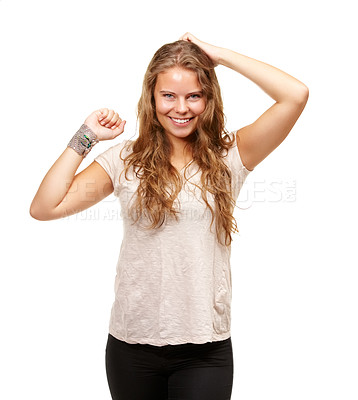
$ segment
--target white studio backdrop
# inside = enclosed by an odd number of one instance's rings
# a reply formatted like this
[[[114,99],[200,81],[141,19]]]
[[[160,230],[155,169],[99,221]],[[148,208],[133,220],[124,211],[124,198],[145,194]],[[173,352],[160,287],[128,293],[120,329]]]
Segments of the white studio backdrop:
[[[4,399],[110,399],[105,372],[104,358],[116,266],[122,235],[119,205],[113,195],[86,212],[61,220],[40,222],[29,217],[30,204],[44,175],[63,151],[71,137],[91,112],[102,107],[114,108],[127,123],[125,133],[112,142],[100,142],[82,163],[78,172],[90,164],[96,155],[122,140],[136,136],[136,108],[146,67],[155,51],[165,43],[174,41],[187,31],[207,42],[230,49],[276,66],[305,83],[310,88],[310,97],[305,110],[286,140],[249,175],[240,195],[236,212],[240,234],[236,235],[232,247],[233,303],[232,312],[232,336],[235,368],[232,400],[319,400],[357,400],[358,350],[357,302],[356,211],[356,120],[357,64],[355,53],[357,32],[352,2],[308,1],[293,3],[282,1],[197,1],[188,3],[66,0],[60,2],[1,0],[0,5],[1,61],[0,124],[2,143],[1,169],[2,177],[1,205],[3,233],[0,290],[2,324],[0,351],[1,376],[0,397]],[[274,102],[251,82],[232,71],[219,66],[217,72],[222,89],[228,130],[234,130],[253,122]]]

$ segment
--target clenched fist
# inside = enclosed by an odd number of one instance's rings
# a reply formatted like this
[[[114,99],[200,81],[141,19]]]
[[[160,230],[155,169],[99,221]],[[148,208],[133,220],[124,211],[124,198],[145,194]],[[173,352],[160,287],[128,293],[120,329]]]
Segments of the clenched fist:
[[[96,111],[95,111],[87,117],[84,123],[95,133],[99,141],[106,140],[111,140],[123,133],[126,122],[120,118],[118,114],[114,110],[110,110],[106,108],[102,108]]]

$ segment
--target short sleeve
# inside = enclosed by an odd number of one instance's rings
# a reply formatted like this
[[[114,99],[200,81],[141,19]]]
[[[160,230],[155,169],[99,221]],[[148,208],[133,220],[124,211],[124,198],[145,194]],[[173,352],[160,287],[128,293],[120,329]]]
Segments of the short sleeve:
[[[129,140],[125,140],[111,147],[97,156],[94,160],[102,166],[107,173],[111,179],[113,186],[114,190],[114,194],[117,198],[119,196],[120,188],[120,175],[124,168],[124,163],[120,156],[122,151],[122,159],[127,155],[126,150],[121,151],[126,145]]]
[[[244,165],[241,158],[237,144],[236,137],[236,132],[229,133],[230,138],[234,138],[234,143],[231,148],[229,148],[227,155],[225,158],[226,162],[232,173],[233,177],[233,193],[236,200],[244,183],[249,173],[254,170],[248,170]]]

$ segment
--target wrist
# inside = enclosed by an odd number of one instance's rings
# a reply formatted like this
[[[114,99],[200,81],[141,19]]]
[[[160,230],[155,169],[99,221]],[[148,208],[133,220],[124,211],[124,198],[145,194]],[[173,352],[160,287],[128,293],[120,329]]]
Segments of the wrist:
[[[92,150],[93,146],[99,142],[97,136],[89,126],[83,123],[80,128],[75,134],[70,141],[67,146],[71,148],[84,158],[86,157],[88,153]]]
[[[225,53],[226,49],[225,48],[217,47],[216,53],[214,62],[215,61],[217,65],[224,65],[225,59]]]
[[[217,60],[218,64],[223,66],[231,68],[230,61],[232,59],[234,52],[231,50],[224,48],[218,48],[217,56]]]

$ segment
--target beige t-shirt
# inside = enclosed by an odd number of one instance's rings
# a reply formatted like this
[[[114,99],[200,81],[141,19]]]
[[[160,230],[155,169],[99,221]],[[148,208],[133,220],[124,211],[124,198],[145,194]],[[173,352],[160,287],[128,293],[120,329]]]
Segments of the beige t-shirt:
[[[109,333],[118,339],[132,344],[137,343],[159,346],[192,343],[198,344],[226,339],[230,337],[232,289],[230,263],[231,247],[218,244],[214,222],[210,232],[211,213],[202,198],[200,190],[194,186],[193,182],[200,186],[200,172],[195,162],[191,163],[186,173],[189,178],[174,203],[181,212],[178,223],[174,218],[169,219],[159,228],[152,230],[145,230],[139,221],[133,225],[128,213],[128,209],[139,182],[132,170],[127,172],[128,181],[122,173],[119,181],[119,176],[124,167],[119,155],[123,147],[131,141],[125,140],[98,155],[95,159],[105,170],[112,180],[115,196],[119,198],[123,223],[123,237],[116,269],[115,288],[115,298],[111,312]],[[225,160],[233,175],[233,194],[236,201],[243,183],[250,172],[243,165],[236,144],[229,150]],[[208,202],[214,210],[215,203],[212,195],[207,193]],[[122,153],[122,158],[129,154],[125,148]],[[184,168],[179,172],[184,175]],[[234,131],[230,136],[235,136]]]

